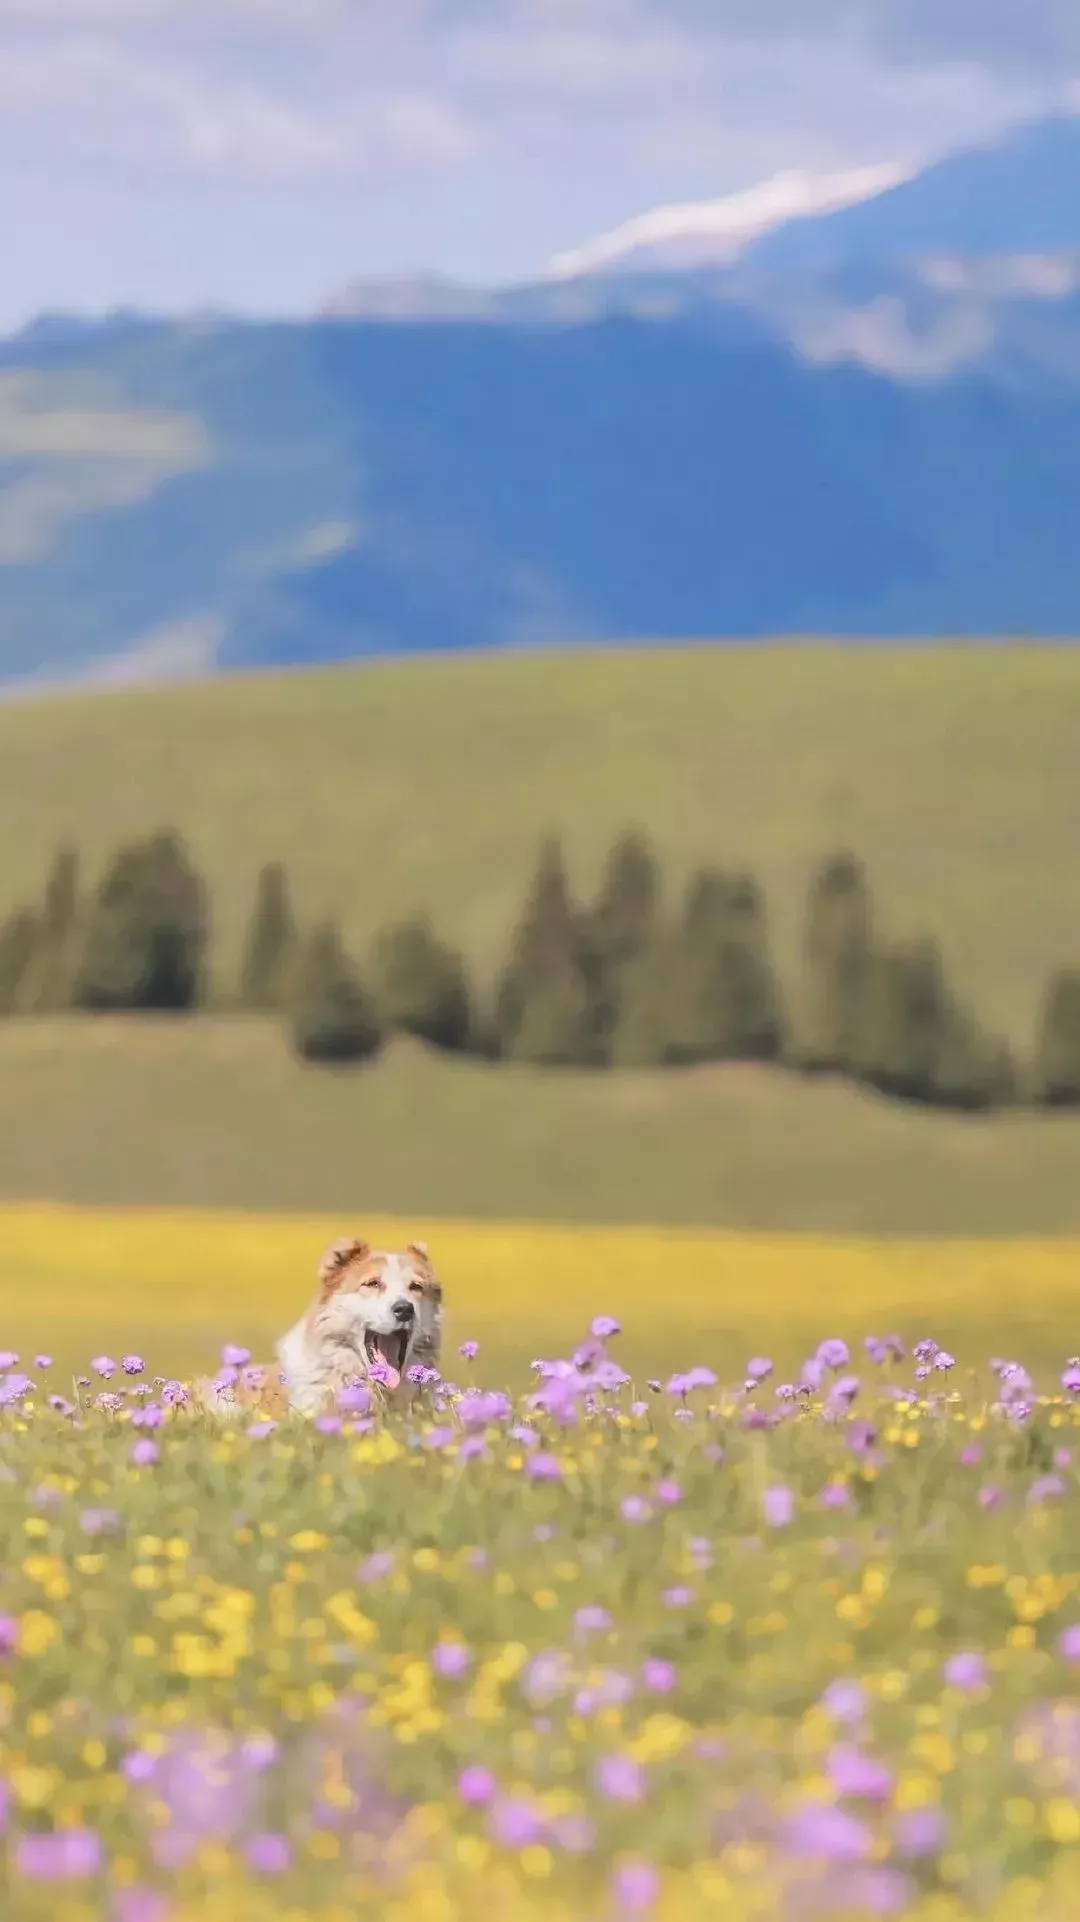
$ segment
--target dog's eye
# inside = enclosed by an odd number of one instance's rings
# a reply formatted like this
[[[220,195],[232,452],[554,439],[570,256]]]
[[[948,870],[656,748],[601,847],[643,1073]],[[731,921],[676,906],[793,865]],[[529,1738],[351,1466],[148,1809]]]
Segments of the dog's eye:
[[[363,1289],[369,1291],[375,1291],[379,1289],[381,1285],[380,1280],[375,1276],[364,1281],[362,1285]]]
[[[418,1295],[423,1293],[423,1284],[417,1280],[413,1280],[409,1285],[409,1292],[413,1294]]]

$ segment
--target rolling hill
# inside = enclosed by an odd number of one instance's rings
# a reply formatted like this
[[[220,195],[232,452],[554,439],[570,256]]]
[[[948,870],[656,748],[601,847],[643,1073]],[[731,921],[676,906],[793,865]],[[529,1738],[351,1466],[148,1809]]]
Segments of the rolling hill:
[[[794,976],[806,884],[822,855],[847,842],[866,859],[885,932],[939,935],[955,984],[988,1024],[1027,1046],[1048,969],[1080,955],[1080,894],[1072,884],[1080,819],[1080,650],[1030,646],[894,648],[751,646],[502,652],[235,677],[162,689],[104,691],[0,704],[0,912],[38,891],[56,842],[71,836],[84,852],[90,875],[120,839],[170,823],[183,831],[213,886],[220,989],[231,987],[258,864],[274,856],[286,861],[303,915],[337,912],[359,953],[385,922],[425,907],[487,980],[498,966],[545,830],[562,831],[575,886],[590,889],[614,834],[636,823],[653,835],[673,890],[700,860],[754,869],[766,889],[774,951],[788,983]]]
[[[390,1212],[405,1218],[635,1223],[821,1234],[1008,1236],[1080,1234],[1080,1204],[1075,1177],[1080,1117],[1032,1113],[965,1118],[904,1108],[848,1087],[803,1082],[778,1070],[741,1067],[608,1076],[502,1067],[434,1056],[414,1045],[396,1043],[373,1068],[336,1074],[297,1065],[275,1027],[259,1019],[88,1019],[0,1022],[0,1200],[337,1214],[347,1219]],[[1015,1315],[1023,1317],[1024,1271],[1014,1272]]]

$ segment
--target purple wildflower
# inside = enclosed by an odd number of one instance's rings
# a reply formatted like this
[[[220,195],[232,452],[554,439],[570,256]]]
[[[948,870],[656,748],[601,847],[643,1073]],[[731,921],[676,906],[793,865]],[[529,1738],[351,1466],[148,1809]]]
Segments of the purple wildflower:
[[[662,1592],[661,1599],[665,1606],[671,1608],[679,1608],[686,1607],[692,1604],[694,1598],[693,1591],[687,1586],[673,1586],[666,1589]]]
[[[793,1519],[795,1506],[793,1492],[784,1485],[775,1485],[766,1489],[762,1496],[762,1506],[766,1521],[770,1527],[781,1527],[789,1525]]]
[[[816,1351],[815,1359],[826,1368],[837,1370],[844,1368],[849,1364],[850,1356],[847,1343],[840,1338],[828,1338],[820,1343]]]
[[[335,1397],[336,1406],[343,1415],[362,1416],[370,1413],[372,1406],[372,1395],[365,1383],[359,1380],[355,1380],[342,1385],[338,1390]]]
[[[226,1367],[243,1368],[251,1359],[251,1354],[248,1348],[229,1343],[226,1343],[221,1350],[221,1361]]]
[[[664,1506],[674,1506],[681,1502],[683,1498],[682,1490],[679,1484],[672,1480],[664,1479],[655,1484],[653,1490],[654,1498]]]
[[[643,1663],[641,1669],[642,1686],[651,1694],[667,1694],[673,1691],[677,1683],[677,1672],[673,1664],[660,1658],[648,1658]]]
[[[543,1831],[542,1820],[534,1804],[522,1797],[505,1797],[494,1802],[490,1809],[489,1825],[493,1838],[504,1847],[520,1849],[536,1842]]]
[[[636,1860],[619,1864],[612,1873],[611,1890],[618,1911],[624,1915],[645,1915],[654,1907],[659,1897],[661,1884],[658,1870],[648,1861]]]
[[[113,1359],[107,1356],[100,1356],[92,1360],[91,1366],[100,1378],[108,1380],[117,1370],[117,1364]]]
[[[22,1835],[16,1845],[16,1868],[26,1880],[54,1882],[80,1880],[98,1875],[103,1865],[104,1853],[100,1837],[89,1829],[69,1829],[51,1833],[33,1832]]]
[[[630,1803],[641,1802],[645,1793],[645,1776],[641,1765],[630,1756],[622,1755],[611,1755],[600,1758],[595,1770],[595,1779],[598,1790],[608,1800]]]
[[[148,1467],[156,1465],[160,1459],[160,1452],[156,1444],[151,1439],[139,1439],[131,1449],[130,1458],[133,1464],[139,1467]]]
[[[469,1361],[475,1360],[479,1351],[479,1343],[471,1339],[460,1343],[458,1351],[460,1356]]]
[[[606,1340],[617,1335],[621,1332],[621,1324],[613,1317],[606,1315],[601,1315],[594,1318],[591,1325],[591,1333],[594,1338],[601,1340]]]
[[[1058,1474],[1048,1474],[1035,1479],[1028,1491],[1027,1500],[1029,1504],[1036,1505],[1050,1498],[1064,1496],[1067,1491],[1065,1481]]]
[[[19,1634],[19,1625],[17,1619],[9,1615],[0,1615],[0,1657],[9,1655],[14,1652],[18,1644]]]
[[[620,1504],[620,1512],[624,1520],[632,1524],[641,1524],[650,1518],[652,1511],[649,1505],[641,1496],[631,1495],[624,1498]]]
[[[114,1413],[119,1411],[123,1406],[123,1401],[120,1395],[110,1391],[106,1391],[98,1394],[95,1399],[94,1407],[103,1412]]]
[[[43,1353],[37,1354],[34,1358],[34,1366],[39,1369],[46,1370],[53,1366],[53,1356]]]
[[[581,1634],[606,1631],[612,1627],[612,1618],[608,1610],[597,1604],[582,1606],[574,1613],[573,1626]]]
[[[248,1864],[257,1874],[280,1874],[288,1870],[292,1862],[292,1851],[288,1841],[283,1835],[269,1833],[253,1836],[246,1845],[245,1853]]]
[[[756,1386],[773,1372],[773,1362],[767,1357],[754,1357],[748,1362],[746,1370],[746,1378],[748,1386]]]
[[[0,1371],[6,1371],[16,1367],[19,1361],[19,1354],[14,1351],[0,1351]]]
[[[950,1687],[965,1693],[976,1692],[986,1685],[988,1673],[985,1660],[981,1654],[973,1651],[962,1651],[951,1656],[944,1665],[943,1672],[945,1680]]]
[[[161,1399],[167,1406],[174,1407],[186,1406],[190,1399],[189,1389],[179,1381],[167,1380],[161,1385]]]
[[[936,1855],[944,1845],[946,1833],[945,1822],[940,1808],[930,1805],[898,1812],[893,1821],[893,1844],[896,1852],[902,1859],[916,1859]]]
[[[837,1511],[846,1509],[851,1506],[851,1497],[850,1490],[846,1483],[833,1481],[829,1483],[821,1490],[818,1498],[820,1506],[828,1511]]]
[[[831,1386],[829,1393],[829,1402],[835,1406],[842,1406],[848,1404],[854,1400],[860,1391],[861,1384],[858,1377],[853,1374],[849,1374],[838,1377]]]
[[[1080,1663],[1080,1624],[1074,1624],[1065,1628],[1061,1633],[1058,1640],[1058,1651],[1064,1659],[1073,1663]]]
[[[889,1771],[881,1764],[850,1745],[842,1744],[834,1747],[830,1752],[827,1765],[829,1777],[839,1795],[877,1802],[885,1802],[890,1799],[893,1787],[893,1778]]]
[[[862,1720],[866,1711],[866,1694],[857,1682],[844,1678],[839,1678],[827,1686],[821,1698],[821,1704],[834,1721],[840,1723],[854,1723]]]
[[[827,1862],[846,1863],[864,1861],[872,1850],[873,1836],[866,1826],[842,1808],[827,1804],[806,1804],[791,1817],[788,1826],[788,1837],[793,1853]]]
[[[432,1651],[431,1662],[433,1669],[442,1677],[448,1679],[458,1679],[468,1671],[472,1660],[471,1654],[464,1644],[453,1640],[442,1640],[436,1643]]]
[[[538,1451],[531,1453],[526,1462],[526,1472],[530,1479],[553,1481],[562,1479],[563,1471],[557,1458],[550,1453]]]
[[[145,1362],[139,1355],[129,1354],[122,1358],[121,1366],[123,1373],[127,1376],[137,1376],[145,1371]]]

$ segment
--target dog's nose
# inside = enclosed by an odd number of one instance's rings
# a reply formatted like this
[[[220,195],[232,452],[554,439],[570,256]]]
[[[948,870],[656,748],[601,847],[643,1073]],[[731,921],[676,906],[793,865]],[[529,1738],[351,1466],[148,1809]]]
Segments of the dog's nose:
[[[393,1313],[396,1320],[404,1325],[414,1320],[415,1310],[413,1305],[410,1301],[402,1299],[394,1304]]]

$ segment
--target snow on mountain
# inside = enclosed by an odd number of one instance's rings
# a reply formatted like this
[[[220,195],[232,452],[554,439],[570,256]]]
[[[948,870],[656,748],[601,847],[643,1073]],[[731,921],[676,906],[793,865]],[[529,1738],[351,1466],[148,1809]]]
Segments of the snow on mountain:
[[[668,205],[635,218],[585,244],[557,255],[548,265],[547,279],[566,279],[614,267],[624,268],[630,259],[648,256],[651,264],[670,268],[729,263],[752,241],[792,220],[832,212],[871,199],[910,178],[912,170],[899,163],[882,164],[826,174],[813,174],[800,170],[786,170],[747,190],[715,200]]]

